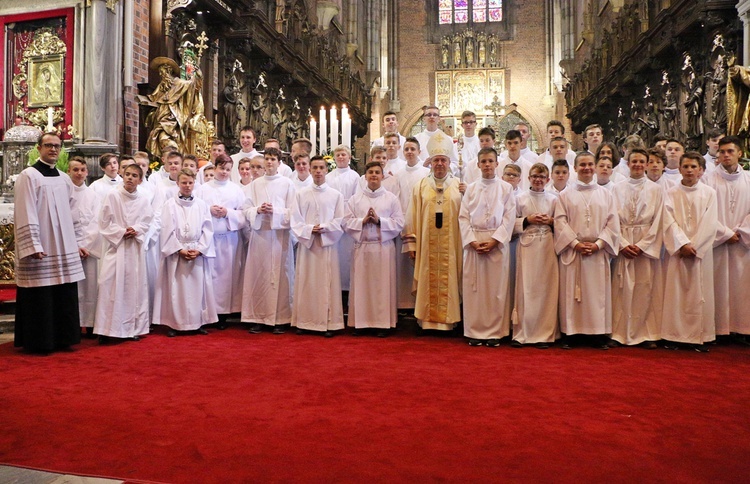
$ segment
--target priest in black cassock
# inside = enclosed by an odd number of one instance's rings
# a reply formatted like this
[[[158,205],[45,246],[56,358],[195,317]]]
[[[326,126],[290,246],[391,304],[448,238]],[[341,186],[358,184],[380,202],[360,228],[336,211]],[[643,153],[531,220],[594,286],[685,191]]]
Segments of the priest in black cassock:
[[[77,282],[85,278],[80,259],[88,256],[87,250],[78,247],[82,233],[77,220],[73,217],[74,209],[73,186],[67,175],[55,168],[62,145],[60,138],[54,133],[47,133],[42,135],[38,143],[39,160],[20,174],[15,184],[15,206],[14,213],[15,227],[17,303],[15,329],[15,345],[32,352],[45,354],[60,349],[64,349],[80,342]]]

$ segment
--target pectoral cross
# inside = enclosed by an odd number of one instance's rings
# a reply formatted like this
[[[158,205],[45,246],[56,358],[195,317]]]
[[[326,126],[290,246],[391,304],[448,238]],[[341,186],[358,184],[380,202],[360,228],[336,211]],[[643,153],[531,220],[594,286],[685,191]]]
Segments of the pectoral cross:
[[[190,233],[190,225],[187,223],[185,223],[181,231],[184,239],[187,239]]]

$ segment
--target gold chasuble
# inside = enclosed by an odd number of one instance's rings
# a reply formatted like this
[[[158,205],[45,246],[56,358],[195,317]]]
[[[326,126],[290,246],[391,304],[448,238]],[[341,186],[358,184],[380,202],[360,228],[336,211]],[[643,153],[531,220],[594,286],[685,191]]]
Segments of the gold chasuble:
[[[442,183],[431,174],[414,187],[408,220],[407,233],[415,238],[405,237],[406,243],[405,250],[416,251],[414,278],[415,290],[411,291],[416,295],[415,315],[422,329],[451,330],[461,318],[460,305],[460,295],[463,253],[458,219],[461,202],[461,195],[458,188],[459,180],[448,174]]]

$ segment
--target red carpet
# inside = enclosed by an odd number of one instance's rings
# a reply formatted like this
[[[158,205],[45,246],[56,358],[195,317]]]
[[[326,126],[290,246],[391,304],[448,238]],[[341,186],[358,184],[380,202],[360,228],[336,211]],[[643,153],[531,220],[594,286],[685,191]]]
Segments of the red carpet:
[[[0,302],[7,302],[16,300],[16,289],[15,284],[9,287],[7,286],[0,286]]]
[[[62,472],[166,482],[297,482],[552,481],[669,482],[745,481],[750,471],[750,347],[714,346],[711,353],[618,348],[607,352],[591,349],[469,348],[463,340],[428,336],[419,339],[407,331],[388,339],[342,336],[329,340],[316,336],[249,334],[236,327],[206,336],[168,338],[159,333],[139,341],[104,347],[88,340],[74,351],[45,357],[27,355],[6,344],[0,347],[0,463],[42,468]]]

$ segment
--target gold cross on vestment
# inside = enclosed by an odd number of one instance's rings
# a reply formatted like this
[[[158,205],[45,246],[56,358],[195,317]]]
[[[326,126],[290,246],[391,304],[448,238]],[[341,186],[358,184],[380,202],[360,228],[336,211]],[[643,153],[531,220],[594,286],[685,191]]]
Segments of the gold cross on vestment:
[[[203,50],[207,50],[208,46],[205,42],[209,40],[207,36],[205,31],[202,31],[200,35],[197,39],[199,42],[196,47],[198,51],[198,58],[202,57]]]

